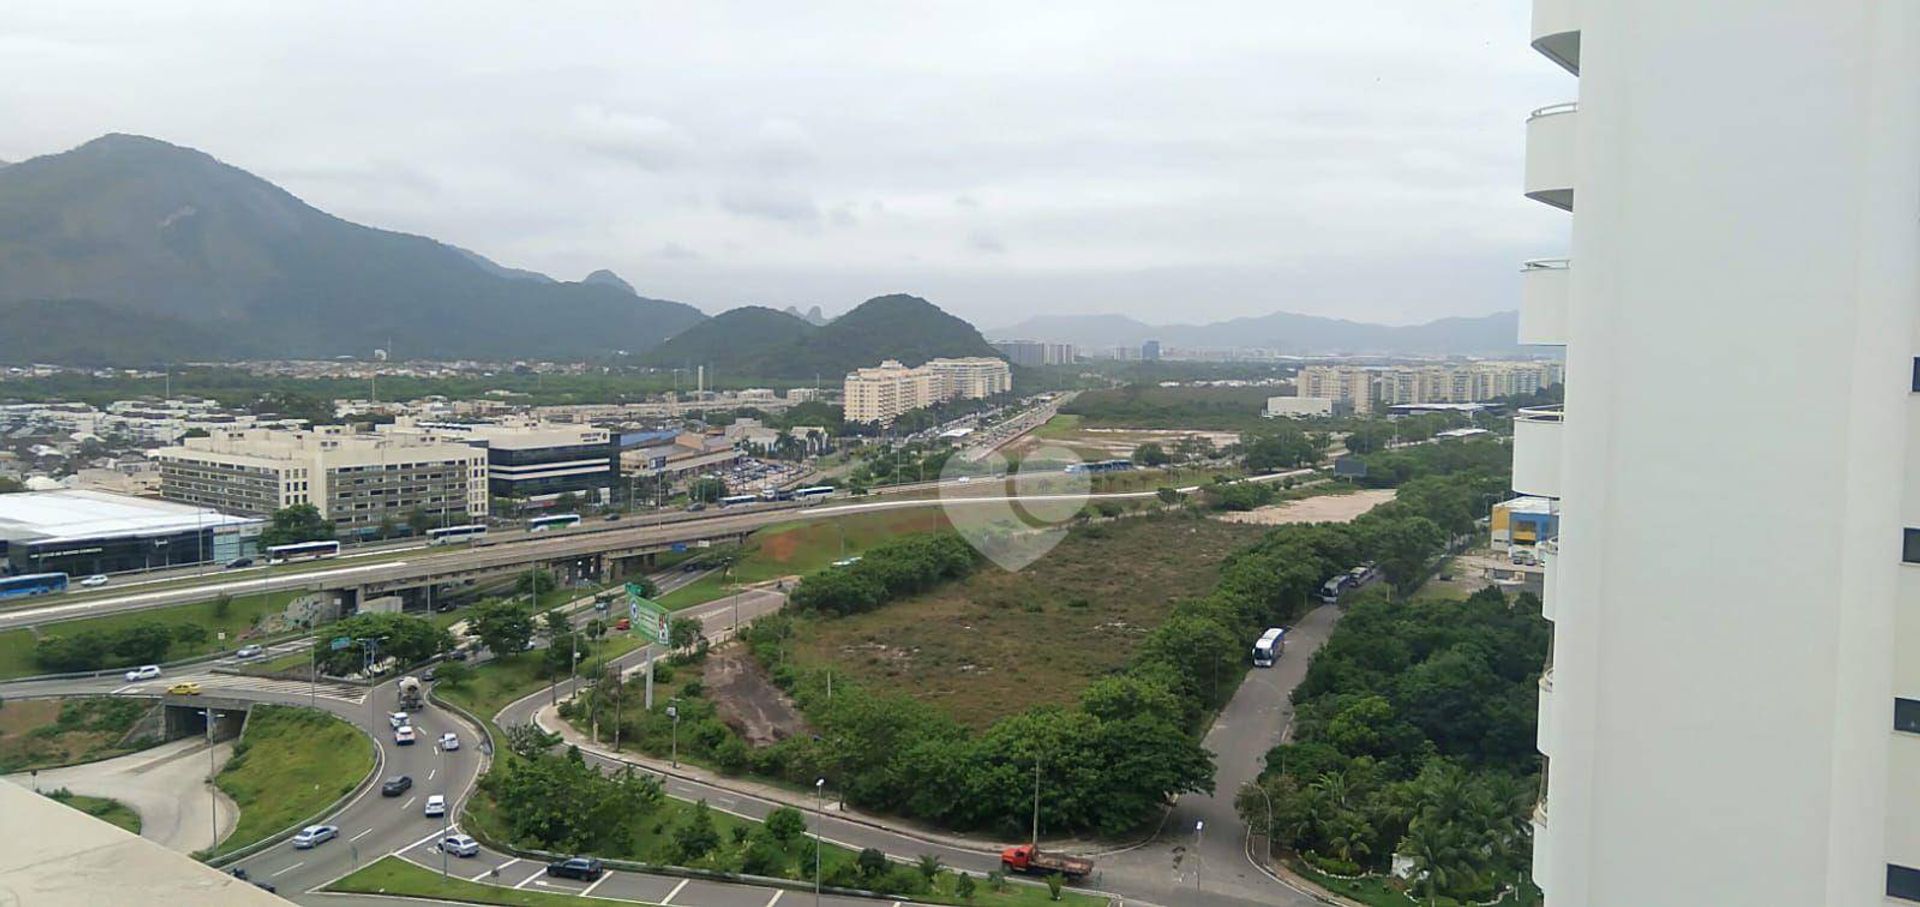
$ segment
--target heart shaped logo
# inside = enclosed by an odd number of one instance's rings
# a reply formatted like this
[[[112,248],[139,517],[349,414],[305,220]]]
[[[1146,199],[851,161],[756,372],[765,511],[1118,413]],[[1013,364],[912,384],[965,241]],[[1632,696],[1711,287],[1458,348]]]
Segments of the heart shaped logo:
[[[939,485],[940,499],[948,520],[960,535],[996,565],[1010,572],[1023,569],[1055,547],[1066,535],[1072,520],[1081,512],[1089,497],[1092,482],[1081,457],[1066,448],[1045,445],[1026,453],[1016,462],[996,450],[971,461],[961,454],[949,458]]]

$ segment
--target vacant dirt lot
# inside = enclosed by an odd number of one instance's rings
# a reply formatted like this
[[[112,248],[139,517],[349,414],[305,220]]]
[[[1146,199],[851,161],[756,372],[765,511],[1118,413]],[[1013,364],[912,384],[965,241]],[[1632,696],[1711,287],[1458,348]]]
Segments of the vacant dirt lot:
[[[1221,513],[1218,518],[1231,522],[1271,526],[1293,523],[1314,522],[1346,522],[1394,498],[1394,489],[1368,489],[1347,494],[1323,495],[1279,503],[1249,511]]]
[[[1228,554],[1260,537],[1261,527],[1179,516],[1127,518],[1076,531],[1057,548],[1023,571],[1010,573],[988,564],[970,577],[934,592],[851,617],[801,620],[789,655],[813,665],[833,664],[836,674],[873,689],[900,692],[944,707],[960,721],[977,727],[1035,704],[1072,702],[1088,682],[1122,668],[1141,639],[1164,618],[1173,599],[1206,593],[1217,579],[1218,567]]]
[[[722,721],[737,731],[752,746],[765,746],[808,731],[805,722],[792,702],[772,683],[758,663],[739,644],[729,644],[711,652],[704,663],[702,679],[706,697],[714,703],[716,712]]]

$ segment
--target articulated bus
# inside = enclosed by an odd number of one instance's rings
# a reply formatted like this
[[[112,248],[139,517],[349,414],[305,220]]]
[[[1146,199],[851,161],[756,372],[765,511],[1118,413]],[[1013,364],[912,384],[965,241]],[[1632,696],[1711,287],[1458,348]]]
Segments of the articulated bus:
[[[579,525],[583,519],[577,514],[561,514],[535,518],[528,521],[528,532],[537,532],[568,528]]]
[[[337,557],[340,552],[340,543],[336,541],[318,541],[312,542],[275,546],[267,548],[267,561],[270,565],[286,563],[292,561],[325,559]]]
[[[460,526],[430,529],[426,533],[430,545],[444,545],[484,537],[488,531],[486,525],[476,524]]]
[[[69,576],[63,572],[54,572],[4,577],[0,577],[0,600],[63,592],[68,588]]]
[[[1071,464],[1064,468],[1064,472],[1071,473],[1101,473],[1132,470],[1135,466],[1130,460],[1122,459],[1112,459],[1108,460]]]
[[[1285,628],[1268,628],[1252,648],[1252,664],[1257,667],[1271,667],[1284,651],[1285,637]]]

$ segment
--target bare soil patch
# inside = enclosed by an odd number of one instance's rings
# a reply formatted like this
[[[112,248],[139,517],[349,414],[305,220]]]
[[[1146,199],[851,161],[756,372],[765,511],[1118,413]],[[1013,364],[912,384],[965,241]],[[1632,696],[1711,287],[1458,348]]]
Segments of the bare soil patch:
[[[1392,489],[1367,489],[1348,494],[1322,495],[1283,502],[1242,512],[1228,512],[1217,515],[1219,519],[1230,522],[1270,526],[1294,523],[1329,522],[1347,522],[1394,498],[1396,492]]]
[[[770,679],[754,658],[739,644],[729,644],[711,651],[703,664],[702,681],[706,697],[714,704],[716,713],[722,721],[737,732],[753,747],[766,746],[809,731],[806,723],[793,702]]]

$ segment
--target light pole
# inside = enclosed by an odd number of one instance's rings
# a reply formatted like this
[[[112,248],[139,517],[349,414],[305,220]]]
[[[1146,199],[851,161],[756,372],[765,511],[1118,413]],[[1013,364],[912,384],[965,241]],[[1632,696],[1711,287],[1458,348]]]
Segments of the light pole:
[[[442,814],[443,822],[442,837],[438,847],[442,856],[442,867],[443,881],[448,875],[448,857],[446,845],[446,839],[450,831],[450,817],[453,811],[453,806],[452,802],[446,802]],[[446,752],[445,747],[437,744],[436,748],[441,758],[441,777],[447,777],[446,768]]]
[[[1202,866],[1201,845],[1204,826],[1204,820],[1196,821],[1195,832],[1195,839],[1193,851],[1195,861],[1194,866],[1196,893],[1201,892],[1201,872]]]
[[[677,729],[680,718],[677,707],[678,697],[673,697],[666,709],[666,715],[671,719],[671,766],[677,769]]]
[[[1270,858],[1272,854],[1273,806],[1270,795],[1256,779],[1250,783],[1253,788],[1262,794],[1266,809],[1265,852],[1262,858]]]
[[[816,780],[816,820],[814,829],[815,837],[815,861],[816,865],[815,894],[816,907],[819,907],[821,896],[821,824],[823,820],[824,785],[826,780],[822,777]]]
[[[219,842],[218,827],[217,788],[216,778],[217,774],[217,762],[214,745],[214,733],[217,714],[213,709],[209,708],[204,711],[206,718],[210,773],[208,778],[210,831],[212,835],[209,849],[216,848]]]

